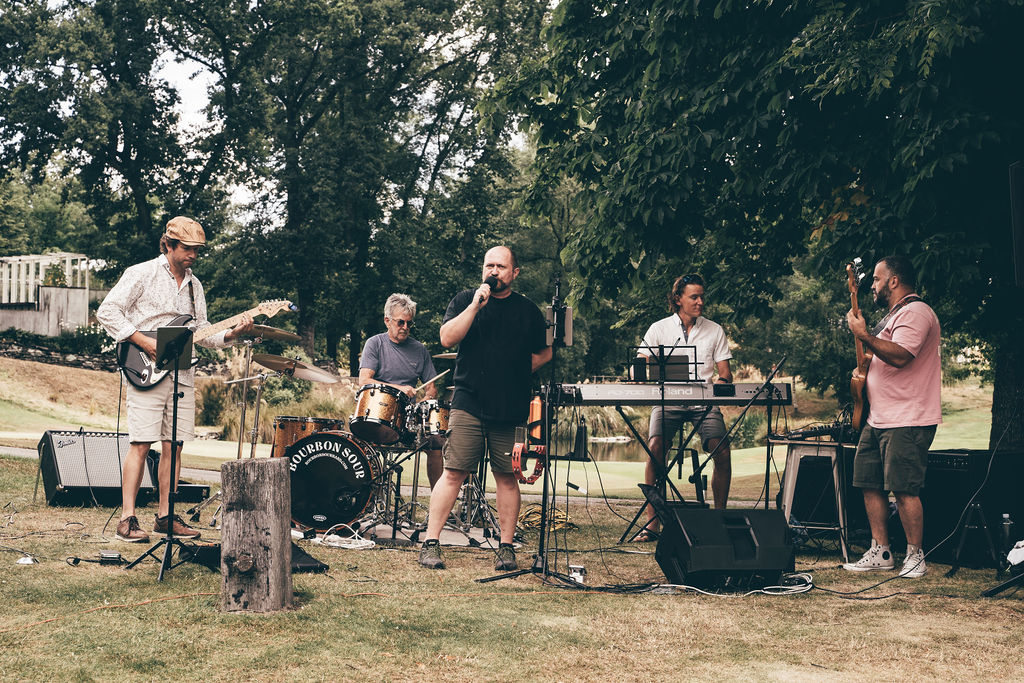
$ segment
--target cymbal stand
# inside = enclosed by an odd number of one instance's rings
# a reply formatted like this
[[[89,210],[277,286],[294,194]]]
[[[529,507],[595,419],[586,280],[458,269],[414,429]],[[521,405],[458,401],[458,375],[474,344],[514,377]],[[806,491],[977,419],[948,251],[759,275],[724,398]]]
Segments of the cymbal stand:
[[[225,384],[243,383],[243,399],[241,403],[241,412],[239,430],[239,446],[238,457],[241,458],[241,446],[243,439],[245,420],[246,393],[249,381],[256,379],[259,383],[257,388],[256,401],[254,412],[254,425],[249,431],[251,439],[250,459],[255,457],[255,451],[259,433],[259,421],[262,393],[266,379],[270,376],[269,373],[262,373],[254,376],[248,376],[234,380],[226,381]],[[186,512],[191,522],[199,522],[202,509],[221,498],[221,494],[219,491],[197,505],[192,507]],[[219,503],[209,524],[212,529],[217,526],[221,511],[221,507]],[[250,346],[251,351],[251,342],[247,341]]]

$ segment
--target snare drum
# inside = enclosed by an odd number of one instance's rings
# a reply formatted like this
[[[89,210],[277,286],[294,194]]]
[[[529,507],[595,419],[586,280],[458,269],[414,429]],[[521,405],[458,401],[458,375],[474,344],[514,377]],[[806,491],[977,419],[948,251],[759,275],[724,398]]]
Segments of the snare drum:
[[[406,416],[409,400],[404,393],[393,387],[380,384],[366,384],[357,393],[355,410],[349,421],[351,432],[361,438],[375,444],[394,444],[401,440],[405,434]]]
[[[450,405],[446,402],[435,399],[429,399],[420,402],[416,407],[422,429],[424,435],[446,436],[449,428]]]
[[[292,519],[296,524],[322,532],[338,524],[351,524],[373,507],[373,503],[381,496],[383,462],[380,454],[376,450],[347,433],[338,431],[325,431],[310,435],[290,446],[284,453],[289,462],[291,489]]]
[[[298,441],[314,433],[326,431],[336,431],[343,430],[345,426],[344,420],[328,418],[313,417],[277,416],[274,420],[274,433],[271,457],[283,457],[286,449]]]

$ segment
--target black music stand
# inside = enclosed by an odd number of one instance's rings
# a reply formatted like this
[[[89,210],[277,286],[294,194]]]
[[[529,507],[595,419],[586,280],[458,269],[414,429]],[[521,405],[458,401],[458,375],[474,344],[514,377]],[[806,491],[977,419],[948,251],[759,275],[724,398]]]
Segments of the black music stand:
[[[165,536],[124,568],[132,569],[148,556],[156,557],[156,551],[163,545],[164,553],[158,575],[158,581],[162,581],[166,571],[189,560],[194,553],[179,540],[173,536],[174,510],[174,496],[176,485],[176,470],[178,445],[177,436],[177,423],[179,399],[182,395],[179,391],[179,370],[191,368],[192,361],[192,329],[182,326],[165,326],[157,329],[157,349],[156,354],[157,370],[164,371],[173,367],[173,395],[170,472],[168,486],[168,522]],[[179,560],[177,564],[170,564],[174,546],[190,556]]]
[[[550,362],[550,382],[541,389],[544,401],[543,422],[544,452],[542,456],[544,463],[543,472],[541,517],[537,552],[534,556],[534,563],[529,567],[475,580],[481,584],[528,574],[537,574],[545,577],[554,576],[569,584],[576,584],[575,580],[550,568],[547,548],[549,495],[553,498],[553,490],[549,494],[550,466],[553,456],[552,452],[555,444],[553,416],[560,404],[562,394],[561,385],[555,383],[557,348],[567,345],[565,337],[568,331],[571,336],[571,323],[566,324],[566,305],[560,300],[560,279],[555,279],[555,291],[551,306],[551,325],[554,331],[552,346],[552,358]],[[523,443],[529,443],[528,433]]]
[[[647,348],[654,363],[649,365],[646,361],[638,366],[634,364],[634,381],[648,381],[647,367],[657,370],[657,381],[659,389],[659,405],[662,416],[661,427],[662,453],[660,462],[653,455],[646,440],[635,429],[620,405],[616,409],[645,451],[656,470],[655,485],[662,497],[667,499],[668,487],[672,490],[682,505],[707,508],[701,481],[696,484],[696,502],[688,502],[670,478],[671,469],[688,450],[686,446],[697,432],[708,411],[703,414],[687,436],[682,438],[676,454],[670,462],[667,456],[671,445],[665,434],[666,412],[665,383],[675,377],[686,382],[695,382],[697,360],[696,347],[692,345],[679,345],[678,341],[670,346],[658,345],[657,350],[652,347],[635,347],[638,352],[642,348]],[[629,538],[629,534],[651,502],[645,499],[618,541],[619,544],[635,538],[641,533],[649,530],[649,526],[657,520],[657,516],[653,517]],[[673,351],[680,349],[692,349],[692,355],[688,353],[682,356],[682,362],[672,362]],[[638,377],[636,370],[643,368],[643,377]],[[691,362],[694,367],[693,374],[689,369]],[[696,469],[696,457],[693,465]]]

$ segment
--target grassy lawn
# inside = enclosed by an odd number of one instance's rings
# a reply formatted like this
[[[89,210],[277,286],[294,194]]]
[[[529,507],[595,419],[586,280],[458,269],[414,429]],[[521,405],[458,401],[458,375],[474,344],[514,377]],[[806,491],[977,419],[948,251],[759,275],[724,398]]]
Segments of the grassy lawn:
[[[83,562],[73,567],[64,558],[94,559],[101,550],[113,550],[133,559],[146,548],[113,541],[109,508],[51,508],[31,502],[35,462],[0,456],[3,521],[0,560],[0,664],[6,680],[285,680],[541,680],[869,680],[899,676],[932,680],[1018,680],[1024,671],[1019,662],[1019,644],[1024,636],[1024,606],[1019,595],[983,600],[978,593],[995,583],[994,572],[963,569],[950,579],[938,564],[921,580],[896,580],[871,589],[879,575],[853,575],[838,568],[839,556],[827,551],[799,553],[796,569],[811,573],[816,590],[794,596],[627,593],[568,590],[530,576],[483,585],[473,580],[493,574],[490,550],[445,550],[450,569],[434,573],[416,566],[414,551],[377,548],[359,551],[303,546],[332,568],[327,575],[295,574],[296,610],[260,616],[220,613],[220,575],[190,563],[171,570],[163,583],[156,582],[158,565],[150,560],[131,570]],[[613,546],[636,503],[593,500],[572,504],[567,513],[578,529],[557,534],[555,563],[562,571],[568,562],[585,565],[589,586],[644,584],[665,581],[648,545]],[[528,532],[521,562],[536,548],[536,532]],[[37,555],[39,564],[18,565],[19,550]],[[204,527],[204,536],[216,541],[218,532]],[[152,520],[152,509],[140,514],[145,524]]]
[[[327,575],[295,575],[296,610],[262,616],[220,613],[220,575],[191,563],[176,567],[161,584],[152,560],[130,571],[88,562],[70,565],[65,558],[95,559],[101,550],[113,550],[132,560],[146,549],[113,540],[112,508],[49,507],[31,501],[37,463],[0,455],[0,587],[0,666],[5,680],[151,680],[155,679],[256,680],[503,680],[867,680],[899,676],[928,679],[1019,680],[1024,674],[1017,652],[1024,630],[1024,604],[1018,594],[987,600],[978,595],[996,582],[994,572],[965,569],[948,579],[938,564],[920,581],[896,580],[873,588],[880,575],[853,575],[839,568],[840,556],[831,548],[800,550],[796,569],[812,574],[815,590],[795,596],[709,596],[690,593],[568,590],[531,575],[486,585],[474,581],[492,574],[493,554],[479,549],[445,549],[450,569],[437,573],[419,568],[412,550],[377,548],[359,551],[302,545],[332,568]],[[558,463],[557,478],[588,489],[590,496],[572,495],[567,512],[576,528],[557,535],[550,561],[563,572],[569,562],[586,566],[589,587],[648,585],[666,580],[653,556],[654,544],[614,545],[636,509],[642,462]],[[117,376],[0,359],[0,444],[33,447],[45,429],[78,428],[113,429],[118,395]],[[964,384],[944,391],[944,424],[938,431],[935,448],[985,448],[991,391]],[[766,451],[756,448],[734,451],[733,499],[754,501],[762,495]],[[237,455],[237,443],[201,440],[186,445],[185,465],[213,470]],[[825,401],[802,396],[798,409],[803,418],[834,409]],[[537,544],[536,531],[528,531],[519,561],[524,565]],[[776,494],[784,454],[776,453],[770,495]],[[23,551],[39,558],[38,564],[16,564]],[[206,525],[202,524],[205,537],[217,542],[219,533]],[[144,526],[152,523],[153,507],[139,514]],[[560,484],[558,505],[565,512],[564,484]],[[680,490],[692,499],[693,486],[680,482]],[[412,462],[408,462],[402,480],[410,484]],[[523,491],[540,492],[540,483]]]

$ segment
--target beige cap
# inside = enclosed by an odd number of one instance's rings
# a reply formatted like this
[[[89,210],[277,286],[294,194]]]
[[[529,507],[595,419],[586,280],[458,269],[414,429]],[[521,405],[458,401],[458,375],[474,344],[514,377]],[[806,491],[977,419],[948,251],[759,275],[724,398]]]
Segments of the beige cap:
[[[177,216],[167,222],[165,235],[167,238],[176,240],[186,246],[202,246],[206,244],[205,232],[200,224],[194,220],[183,216]]]

